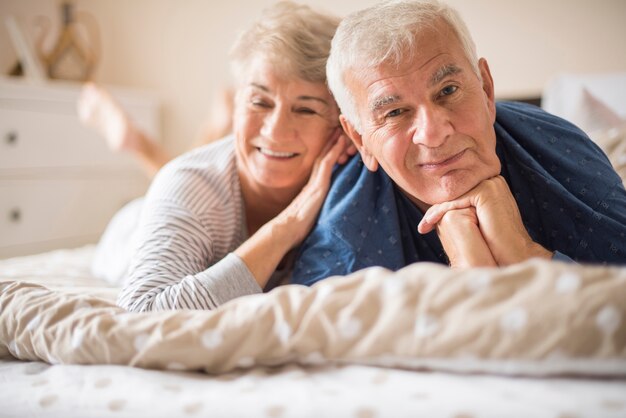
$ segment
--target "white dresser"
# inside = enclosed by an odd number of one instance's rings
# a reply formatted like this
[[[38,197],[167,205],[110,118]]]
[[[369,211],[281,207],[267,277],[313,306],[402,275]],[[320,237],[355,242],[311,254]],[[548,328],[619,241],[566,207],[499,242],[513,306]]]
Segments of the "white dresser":
[[[149,183],[137,163],[128,156],[109,151],[103,138],[81,124],[76,114],[76,102],[81,88],[77,83],[55,83],[43,85],[33,85],[13,79],[0,78],[0,259],[96,242],[114,213],[127,202],[145,193]],[[153,138],[160,138],[159,104],[155,98],[142,93],[113,89],[112,94],[128,112],[133,121]]]

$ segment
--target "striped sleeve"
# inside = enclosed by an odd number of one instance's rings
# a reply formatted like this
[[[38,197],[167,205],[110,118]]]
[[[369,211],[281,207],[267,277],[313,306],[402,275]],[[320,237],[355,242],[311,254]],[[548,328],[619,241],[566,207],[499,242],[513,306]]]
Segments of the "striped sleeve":
[[[213,154],[200,154],[197,159],[189,158],[175,162],[158,175],[150,189],[141,218],[137,247],[130,266],[127,284],[119,296],[118,305],[130,311],[137,312],[176,309],[212,309],[236,297],[263,292],[243,261],[232,252],[244,238],[237,233],[241,228],[242,219],[238,214],[240,202],[236,173],[233,165],[220,165]],[[193,165],[199,160],[207,161],[212,161],[212,171]]]

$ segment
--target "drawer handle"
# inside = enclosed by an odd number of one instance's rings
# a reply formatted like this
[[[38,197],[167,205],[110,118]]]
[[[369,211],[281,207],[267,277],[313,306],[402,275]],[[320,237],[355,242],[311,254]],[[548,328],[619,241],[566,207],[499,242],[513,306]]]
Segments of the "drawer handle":
[[[15,209],[11,209],[9,213],[9,218],[12,223],[18,223],[21,221],[22,215],[21,210],[18,208],[13,208]]]
[[[13,146],[17,144],[18,140],[18,133],[15,131],[9,131],[5,136],[5,140],[6,144],[11,145]]]

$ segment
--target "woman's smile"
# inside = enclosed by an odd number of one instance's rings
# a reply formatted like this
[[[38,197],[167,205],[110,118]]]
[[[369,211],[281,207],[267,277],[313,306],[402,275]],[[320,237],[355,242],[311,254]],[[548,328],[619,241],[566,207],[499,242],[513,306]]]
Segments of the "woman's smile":
[[[277,159],[279,160],[290,159],[299,155],[301,155],[297,153],[276,151],[274,151],[268,148],[256,147],[257,150],[263,155],[271,159]]]

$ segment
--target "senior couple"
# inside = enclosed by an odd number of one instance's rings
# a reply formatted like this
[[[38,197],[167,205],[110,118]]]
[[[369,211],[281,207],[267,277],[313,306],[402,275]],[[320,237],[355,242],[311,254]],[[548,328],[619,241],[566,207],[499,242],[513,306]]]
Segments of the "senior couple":
[[[259,292],[287,282],[309,285],[332,275],[346,274],[372,265],[396,270],[414,262],[427,261],[459,266],[505,266],[534,257],[582,262],[623,264],[626,260],[626,191],[603,152],[573,125],[526,104],[495,103],[493,81],[486,59],[478,59],[471,36],[457,12],[439,1],[387,1],[340,19],[288,2],[277,3],[236,40],[231,55],[236,85],[232,135],[187,153],[166,165],[157,175],[144,202],[138,233],[138,245],[130,260],[127,281],[118,303],[131,311],[174,309],[210,309],[236,297]]]

